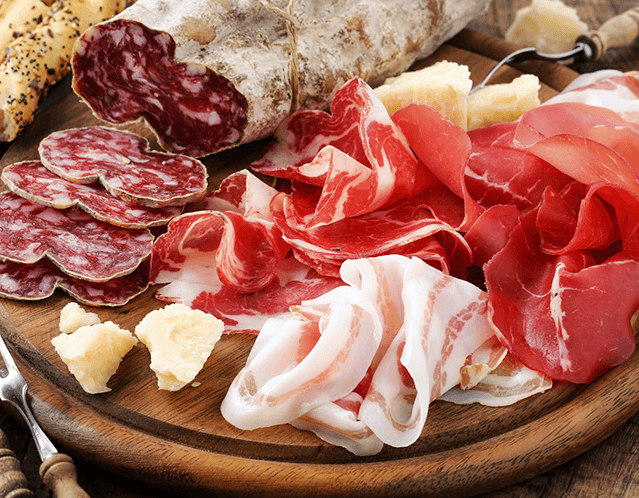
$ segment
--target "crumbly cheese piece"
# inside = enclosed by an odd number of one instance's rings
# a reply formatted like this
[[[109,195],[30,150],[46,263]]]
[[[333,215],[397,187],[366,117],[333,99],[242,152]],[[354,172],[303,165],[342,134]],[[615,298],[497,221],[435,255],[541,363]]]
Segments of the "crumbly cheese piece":
[[[62,333],[69,334],[74,332],[79,328],[83,326],[99,324],[101,321],[97,314],[88,312],[81,307],[77,302],[71,302],[64,306],[60,313],[60,324],[59,328]]]
[[[579,19],[576,9],[567,6],[559,0],[533,0],[531,5],[517,11],[513,23],[507,30],[505,34],[506,41],[517,44],[535,47],[538,51],[546,53],[562,53],[572,49],[578,37],[588,31],[588,25]]]
[[[407,106],[414,103],[427,105],[438,111],[441,115],[465,129],[467,120],[467,98],[472,86],[469,67],[446,61],[441,61],[420,70],[406,72],[396,77],[390,78],[374,90],[376,94],[384,104],[390,115]]]
[[[177,391],[192,381],[199,372],[210,355],[215,345],[220,338],[224,327],[222,321],[211,315],[182,304],[176,303],[148,313],[135,329],[135,334],[148,349],[151,356],[151,369],[156,373],[159,389]]]
[[[24,35],[13,39],[6,48],[6,58],[0,66],[0,141],[11,141],[32,121],[40,99],[47,91],[50,86],[56,83],[70,71],[69,63],[74,43],[81,33],[93,25],[109,18],[126,7],[125,0],[58,0],[48,9],[47,16],[30,31]]]
[[[489,85],[472,93],[468,100],[468,130],[484,127],[497,122],[513,122],[520,118],[523,113],[540,105],[539,93],[540,87],[538,76],[525,74],[508,83]]]
[[[107,385],[108,381],[115,373],[123,358],[133,347],[139,341],[127,330],[122,329],[112,322],[108,321],[101,324],[82,326],[71,334],[61,334],[55,337],[51,341],[56,351],[71,372],[86,392],[92,394],[103,393],[111,390]]]

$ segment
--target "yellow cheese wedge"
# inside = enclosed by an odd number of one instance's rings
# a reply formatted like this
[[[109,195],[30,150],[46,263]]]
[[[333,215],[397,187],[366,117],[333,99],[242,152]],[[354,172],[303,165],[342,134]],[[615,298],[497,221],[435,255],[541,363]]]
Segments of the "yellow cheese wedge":
[[[507,30],[505,34],[506,41],[521,45],[535,47],[538,51],[546,53],[559,53],[568,51],[573,48],[577,38],[588,30],[588,25],[580,20],[575,9],[567,6],[559,0],[533,0],[531,5],[517,11],[513,23]]]
[[[539,93],[540,87],[538,76],[525,74],[508,83],[489,85],[472,93],[468,99],[468,130],[484,127],[497,122],[513,122],[520,118],[523,113],[540,105]]]
[[[211,315],[198,310],[192,309],[182,304],[176,303],[148,313],[136,327],[135,334],[147,348],[151,356],[151,368],[156,374],[159,389],[177,391],[193,380],[202,368],[220,337],[224,327],[222,321]]]
[[[374,89],[375,93],[385,106],[391,116],[397,111],[414,103],[427,105],[435,109],[444,117],[465,129],[467,121],[467,107],[466,103],[472,84],[468,67],[453,62],[441,61],[420,70],[406,72],[396,77],[387,79],[384,84]]]
[[[111,391],[106,382],[114,375],[123,358],[138,341],[129,331],[120,328],[112,322],[108,321],[104,323],[83,326],[70,334],[62,333],[51,340],[56,351],[71,373],[87,393],[95,394]]]

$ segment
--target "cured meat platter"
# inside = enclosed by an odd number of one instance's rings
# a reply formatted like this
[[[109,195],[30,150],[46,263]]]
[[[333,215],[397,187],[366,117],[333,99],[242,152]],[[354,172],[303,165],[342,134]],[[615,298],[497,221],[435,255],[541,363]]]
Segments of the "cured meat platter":
[[[85,460],[106,469],[178,493],[229,496],[262,496],[276,493],[282,496],[353,496],[405,496],[470,495],[501,487],[536,475],[582,453],[614,432],[639,409],[635,401],[639,393],[639,353],[587,386],[557,383],[551,390],[507,407],[461,406],[438,401],[432,404],[424,431],[416,443],[406,448],[387,447],[373,457],[359,457],[288,425],[242,432],[225,421],[219,407],[233,378],[244,364],[255,337],[245,334],[227,335],[219,342],[197,378],[197,387],[189,386],[177,392],[159,391],[154,373],[150,370],[147,350],[140,343],[125,358],[110,383],[111,392],[94,396],[84,393],[55,352],[50,340],[59,333],[60,310],[72,299],[60,292],[41,302],[0,300],[0,331],[7,340],[28,383],[31,406],[42,427],[59,446],[79,460]],[[53,131],[102,124],[71,90],[69,78],[54,88],[33,124],[11,145],[0,160],[0,169],[15,162],[38,159],[38,143]],[[480,81],[497,62],[514,49],[513,45],[465,29],[416,68],[444,59],[468,65],[475,81]],[[266,142],[257,142],[203,159],[209,170],[210,188],[215,188],[224,177],[245,167],[262,153]],[[155,299],[153,287],[123,307],[90,309],[104,321],[110,320],[131,331],[146,314],[167,304]],[[542,82],[541,100],[554,95],[578,75],[567,67],[546,63],[529,63],[524,70],[537,74]],[[521,73],[508,66],[498,73],[494,82],[509,81]],[[159,147],[141,123],[126,128],[149,139],[154,150]]]

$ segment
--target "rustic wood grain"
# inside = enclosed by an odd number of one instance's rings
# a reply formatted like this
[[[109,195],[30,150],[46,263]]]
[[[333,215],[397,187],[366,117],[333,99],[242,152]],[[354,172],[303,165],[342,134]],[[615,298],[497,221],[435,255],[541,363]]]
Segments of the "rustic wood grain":
[[[536,398],[526,409],[511,410],[496,417],[490,417],[472,409],[455,410],[448,406],[435,406],[429,422],[434,428],[412,451],[423,451],[426,444],[435,444],[444,452],[455,440],[459,446],[473,439],[479,439],[498,430],[507,432],[519,426],[528,426],[538,420],[557,415],[559,428],[536,427],[537,434],[550,440],[558,429],[565,437],[574,425],[585,421],[594,440],[613,434],[592,449],[586,450],[595,443],[589,442],[573,450],[575,458],[566,463],[549,459],[549,469],[538,467],[533,473],[546,472],[533,477],[531,473],[510,476],[511,481],[528,480],[497,491],[481,495],[485,498],[528,497],[561,498],[635,496],[639,495],[639,481],[636,474],[637,458],[636,444],[639,436],[639,416],[635,416],[619,428],[597,410],[583,408],[574,419],[559,409],[576,398],[568,386],[561,386],[552,396]],[[98,465],[88,462],[103,458],[100,454],[82,454],[80,460],[73,454],[77,464],[80,484],[95,498],[106,497],[138,498],[148,496],[162,498],[176,495],[146,485],[124,474],[115,462],[102,462]],[[0,412],[0,426],[7,435],[12,449],[22,461],[25,473],[38,498],[48,496],[37,476],[39,462],[24,428],[12,418]],[[131,389],[131,381],[145,392],[154,392],[154,377],[149,373],[133,366],[145,353],[138,349],[114,380],[114,398],[144,398]],[[495,0],[488,13],[470,25],[474,29],[501,38],[511,21],[517,8],[527,5],[528,1]],[[634,6],[632,2],[619,1],[611,2],[589,1],[565,3],[577,6],[580,16],[592,27],[598,27],[605,19]],[[181,414],[169,414],[166,410],[188,401],[180,395],[174,400],[164,400],[159,406],[147,407],[146,417],[164,417],[159,424],[185,424],[190,428],[202,431],[201,421]],[[584,71],[613,67],[624,70],[639,69],[636,46],[609,53],[601,60],[587,67],[575,68]],[[508,466],[511,445],[498,441],[491,441],[483,447],[486,455],[501,450],[504,461],[482,471],[492,475],[489,487],[500,488],[509,483],[501,479],[500,466]],[[295,459],[313,458],[306,450],[313,447],[313,435],[302,436],[302,444],[289,445]],[[8,164],[30,152],[28,145],[15,142],[4,155],[0,164]],[[37,140],[38,133],[45,133],[51,124],[40,118],[28,132],[32,140]],[[287,438],[290,434],[290,429],[282,428],[272,434],[264,433],[254,436],[264,442],[272,438]],[[26,313],[27,320],[35,319],[40,326],[52,328],[55,318]],[[473,66],[473,77],[478,81],[489,69],[490,59]],[[448,45],[438,55],[448,59],[455,52],[464,64],[475,58],[462,55]],[[77,437],[92,440],[92,427],[79,425],[73,429]],[[614,396],[610,399],[596,398],[602,405],[616,411],[623,401]],[[37,407],[42,413],[62,401],[54,397],[40,401]],[[138,456],[133,463],[147,479],[153,470]],[[467,465],[477,456],[458,452],[457,465]],[[63,373],[63,367],[54,355],[46,354],[44,359]],[[240,158],[230,153],[220,159],[230,164],[242,162]],[[39,347],[45,347],[49,334],[31,338]],[[499,77],[506,81],[518,73],[508,67]],[[333,458],[340,450],[322,445],[322,452]],[[184,478],[184,470],[164,477],[169,482]],[[409,479],[399,471],[391,471],[397,479],[397,489],[402,490],[401,479]],[[461,485],[457,490],[475,494],[482,490]],[[436,469],[430,478],[425,475],[422,484],[439,480]],[[97,450],[108,452],[108,438],[103,438]],[[387,454],[400,459],[402,452],[386,449]],[[125,442],[134,451],[138,443],[132,439]],[[76,394],[82,396],[70,383],[61,382]],[[266,496],[263,489],[252,489],[256,496]],[[327,483],[344,476],[326,475]],[[349,455],[341,454],[344,465],[353,458]],[[37,384],[43,380],[33,376],[29,380]],[[184,437],[187,431],[182,430],[174,437]],[[623,410],[636,410],[632,403]],[[255,149],[247,149],[246,154],[256,154]],[[0,156],[8,148],[0,145]],[[60,302],[50,304],[57,311]],[[141,400],[135,409],[145,408]],[[352,478],[357,480],[359,472],[354,472]],[[79,126],[86,122],[81,120],[73,125]],[[56,442],[64,446],[64,438]],[[59,119],[54,114],[47,119]],[[547,86],[543,92],[552,92]],[[460,440],[458,432],[465,434]],[[221,386],[215,395],[220,396]],[[217,175],[212,181],[220,181]]]

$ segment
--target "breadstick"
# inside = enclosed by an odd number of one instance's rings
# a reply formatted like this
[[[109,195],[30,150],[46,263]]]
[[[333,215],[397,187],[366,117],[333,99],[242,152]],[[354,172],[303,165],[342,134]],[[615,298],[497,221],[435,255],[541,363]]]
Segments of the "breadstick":
[[[6,49],[12,40],[20,37],[26,34],[35,28],[46,17],[50,7],[41,0],[6,0],[0,4],[0,64],[4,60]]]
[[[50,86],[62,79],[70,70],[69,62],[75,40],[89,27],[110,18],[126,7],[127,2],[123,0],[59,0],[53,3],[43,21],[27,34],[13,40],[6,49],[6,58],[0,67],[0,141],[12,141],[33,120],[40,98],[45,95]]]

